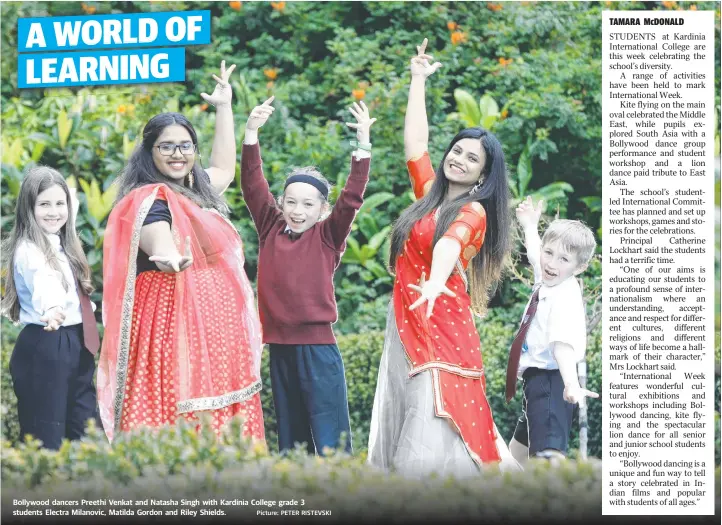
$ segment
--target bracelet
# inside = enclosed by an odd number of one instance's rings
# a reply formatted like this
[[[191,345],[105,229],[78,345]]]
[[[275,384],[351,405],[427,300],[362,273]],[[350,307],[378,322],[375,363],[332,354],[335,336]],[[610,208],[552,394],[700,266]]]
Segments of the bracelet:
[[[351,140],[349,144],[359,149],[369,152],[371,152],[372,148],[372,144],[370,143],[359,143],[359,142],[355,140]]]

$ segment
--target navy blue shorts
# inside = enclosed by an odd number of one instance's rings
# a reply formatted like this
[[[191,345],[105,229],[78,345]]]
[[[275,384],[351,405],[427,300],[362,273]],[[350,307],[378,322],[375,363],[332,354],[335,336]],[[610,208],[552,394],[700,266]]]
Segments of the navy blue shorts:
[[[564,384],[559,370],[549,370],[534,368],[528,368],[523,375],[523,391],[522,414],[518,421],[514,434],[514,439],[529,448],[529,455],[533,456],[546,449],[553,449],[566,454],[573,416],[574,405],[563,400]]]
[[[294,448],[297,443],[305,443],[308,453],[323,455],[323,447],[341,448],[352,454],[351,433],[343,362],[338,347],[334,344],[292,345],[270,344],[270,370],[272,390],[277,423],[279,448],[281,452]]]

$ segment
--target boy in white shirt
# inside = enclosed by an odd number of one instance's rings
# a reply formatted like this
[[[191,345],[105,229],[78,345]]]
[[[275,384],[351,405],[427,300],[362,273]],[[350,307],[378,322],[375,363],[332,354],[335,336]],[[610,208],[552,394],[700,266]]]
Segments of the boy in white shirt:
[[[565,458],[572,421],[574,405],[587,396],[597,398],[598,394],[580,387],[575,365],[584,358],[586,346],[586,327],[585,308],[580,287],[575,277],[586,269],[597,245],[592,231],[580,221],[556,220],[551,223],[540,240],[538,232],[538,223],[542,211],[543,200],[535,208],[529,196],[517,208],[516,215],[523,230],[528,259],[534,271],[535,290],[525,311],[524,323],[517,337],[521,346],[516,376],[523,379],[523,410],[510,445],[511,454],[522,464],[530,457]],[[509,369],[507,377],[507,402],[513,395],[515,385],[513,369]],[[514,344],[508,362],[514,367]]]

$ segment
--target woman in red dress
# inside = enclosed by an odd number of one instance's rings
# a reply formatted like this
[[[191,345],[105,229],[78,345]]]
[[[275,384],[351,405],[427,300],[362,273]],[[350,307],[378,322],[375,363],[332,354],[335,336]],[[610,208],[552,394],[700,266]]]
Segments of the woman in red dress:
[[[223,62],[214,93],[202,97],[216,108],[215,136],[208,170],[201,167],[195,130],[183,114],[166,113],[155,116],[145,126],[141,140],[119,180],[119,199],[110,215],[104,241],[104,278],[103,319],[105,331],[97,379],[100,416],[110,441],[118,431],[128,431],[142,426],[155,427],[174,423],[180,418],[196,422],[200,412],[208,412],[214,432],[219,433],[233,416],[243,416],[243,435],[258,440],[265,440],[260,397],[261,332],[252,289],[243,268],[244,263],[241,238],[226,217],[228,209],[221,196],[235,175],[236,150],[231,103],[232,92],[228,79],[235,65],[226,70]]]
[[[411,62],[411,80],[404,134],[407,163],[417,202],[404,212],[394,227],[390,261],[395,274],[393,300],[389,310],[385,347],[380,366],[369,439],[369,461],[375,465],[414,477],[436,472],[442,475],[467,476],[478,474],[482,464],[510,459],[509,466],[517,467],[497,432],[487,398],[480,343],[471,312],[485,313],[490,291],[499,278],[508,247],[510,220],[508,206],[509,193],[503,153],[499,141],[483,128],[464,129],[452,140],[437,171],[433,169],[427,150],[428,129],[425,105],[425,79],[441,66],[425,54],[426,39]]]

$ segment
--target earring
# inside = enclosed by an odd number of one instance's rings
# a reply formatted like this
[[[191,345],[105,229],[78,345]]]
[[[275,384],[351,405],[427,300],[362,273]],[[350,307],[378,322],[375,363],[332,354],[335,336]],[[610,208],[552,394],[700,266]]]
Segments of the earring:
[[[469,194],[470,195],[472,195],[478,191],[481,187],[483,183],[483,180],[480,178],[474,186],[470,189]]]
[[[194,182],[193,172],[191,170],[188,175],[188,179],[189,187],[192,188],[193,188]]]

